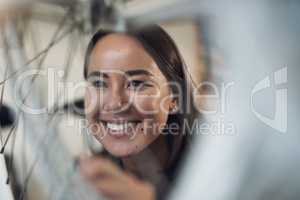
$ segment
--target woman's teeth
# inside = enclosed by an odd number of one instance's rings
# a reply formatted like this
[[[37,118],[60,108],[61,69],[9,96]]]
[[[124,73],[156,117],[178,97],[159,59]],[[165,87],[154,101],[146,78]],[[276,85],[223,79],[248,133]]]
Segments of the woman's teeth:
[[[121,131],[126,129],[127,125],[125,124],[119,124],[107,123],[107,127],[112,130],[117,131]]]
[[[108,126],[106,127],[113,131],[124,131],[128,129],[128,127],[131,127],[137,123],[127,123],[119,124],[111,123],[107,122],[106,126]]]

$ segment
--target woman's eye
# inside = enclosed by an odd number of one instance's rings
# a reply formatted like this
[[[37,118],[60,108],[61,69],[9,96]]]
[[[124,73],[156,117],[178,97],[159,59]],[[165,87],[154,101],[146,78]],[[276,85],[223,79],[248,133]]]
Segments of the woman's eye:
[[[92,85],[96,88],[102,88],[107,87],[106,83],[104,81],[100,80],[96,80],[92,82]]]
[[[153,86],[145,81],[139,80],[132,80],[131,82],[130,80],[127,87],[131,89],[136,89],[141,88],[141,89],[145,87],[149,87]]]

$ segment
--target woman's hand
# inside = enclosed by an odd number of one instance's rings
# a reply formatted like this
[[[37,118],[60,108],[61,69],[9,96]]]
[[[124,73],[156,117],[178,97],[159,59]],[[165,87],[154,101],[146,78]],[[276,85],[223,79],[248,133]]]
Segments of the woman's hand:
[[[148,200],[155,200],[155,191],[153,186],[149,183],[139,180],[134,176],[121,170],[119,167],[109,160],[99,156],[88,158],[83,156],[80,160],[80,171],[83,176],[91,183],[98,192],[110,200],[141,200],[139,199]]]

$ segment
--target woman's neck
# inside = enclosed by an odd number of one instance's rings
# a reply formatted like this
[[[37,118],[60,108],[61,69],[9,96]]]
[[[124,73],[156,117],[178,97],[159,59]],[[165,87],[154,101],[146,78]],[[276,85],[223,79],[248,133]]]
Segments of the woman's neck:
[[[150,180],[156,177],[158,177],[157,175],[162,173],[162,171],[166,168],[168,164],[169,153],[168,147],[164,138],[162,134],[151,144],[145,149],[139,153],[138,154],[127,157],[121,158],[124,169],[137,176],[143,179]]]

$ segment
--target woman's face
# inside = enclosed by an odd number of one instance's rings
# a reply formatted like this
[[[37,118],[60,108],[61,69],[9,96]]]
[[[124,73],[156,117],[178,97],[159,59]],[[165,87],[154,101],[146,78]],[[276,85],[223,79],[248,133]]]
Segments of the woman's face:
[[[169,111],[173,104],[170,90],[166,79],[153,59],[144,49],[142,45],[134,38],[124,34],[119,33],[115,33],[106,36],[98,41],[91,53],[87,73],[88,86],[86,90],[85,99],[85,110],[89,125],[90,131],[103,146],[106,150],[115,156],[122,157],[133,155],[144,149],[156,139],[161,132],[160,130],[166,123]]]

